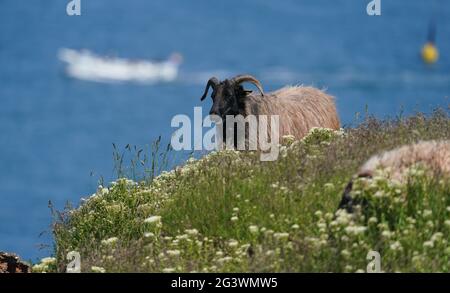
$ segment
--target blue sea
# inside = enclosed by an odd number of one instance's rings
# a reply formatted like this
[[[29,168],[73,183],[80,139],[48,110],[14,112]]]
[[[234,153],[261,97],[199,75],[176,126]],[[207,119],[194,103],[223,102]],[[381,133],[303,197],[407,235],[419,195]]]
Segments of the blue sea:
[[[59,210],[69,201],[77,205],[81,197],[94,193],[101,175],[106,181],[114,179],[112,152],[112,142],[122,148],[127,144],[146,146],[160,135],[168,142],[174,129],[170,127],[171,118],[178,113],[193,116],[193,106],[203,106],[205,115],[212,101],[199,102],[206,82],[213,75],[223,78],[248,72],[259,78],[268,92],[287,84],[304,84],[324,88],[337,99],[338,110],[344,125],[356,125],[356,113],[368,112],[380,118],[408,115],[420,111],[429,113],[436,106],[449,106],[450,82],[450,3],[445,0],[382,0],[381,16],[368,16],[365,9],[370,0],[282,0],[278,1],[244,0],[213,1],[199,0],[109,0],[81,1],[81,16],[67,16],[66,11],[67,0],[1,0],[0,5],[0,250],[18,253],[22,258],[34,260],[52,253],[50,200]],[[184,58],[177,80],[169,83],[146,84],[132,83],[99,83],[72,79],[64,74],[64,65],[56,58],[60,48],[87,49],[100,55],[134,59],[166,58],[173,52],[180,52]],[[418,55],[426,40],[428,23],[433,19],[436,23],[440,60],[433,66],[425,66]]]

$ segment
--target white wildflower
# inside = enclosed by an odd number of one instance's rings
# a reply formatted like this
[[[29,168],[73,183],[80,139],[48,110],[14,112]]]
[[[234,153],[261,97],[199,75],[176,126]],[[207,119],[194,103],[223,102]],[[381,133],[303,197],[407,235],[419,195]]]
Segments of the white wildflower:
[[[447,220],[443,223],[447,226],[450,227],[450,220]]]
[[[249,228],[250,233],[255,234],[256,234],[260,231],[259,230],[258,226],[254,225],[250,225]]]
[[[326,228],[326,223],[320,222],[317,224],[317,227],[323,229],[321,228]]]
[[[383,191],[382,190],[378,190],[374,195],[375,198],[381,198],[385,195]]]
[[[118,238],[116,237],[110,237],[112,238],[105,239],[100,242],[104,245],[111,245],[115,244],[118,240]]]
[[[394,251],[402,250],[402,247],[399,241],[397,241],[395,242],[390,245],[390,249]]]
[[[437,232],[433,234],[431,238],[431,241],[435,242],[439,242],[443,237],[443,233],[439,232]]]
[[[344,235],[341,237],[341,240],[344,242],[346,242],[350,240],[348,236]]]
[[[323,211],[319,211],[319,210],[315,212],[314,215],[319,218],[321,218],[323,213],[321,212]]]
[[[324,186],[324,188],[331,191],[332,190],[334,190],[334,184],[332,183],[325,183]]]
[[[103,268],[98,266],[92,266],[91,268],[92,272],[97,273],[104,273],[107,271]]]
[[[109,193],[109,189],[107,188],[100,188],[98,191],[99,195],[102,196],[107,195]]]
[[[381,234],[383,237],[388,239],[393,236],[393,232],[386,230],[384,230]]]
[[[173,268],[165,268],[161,271],[164,273],[171,273],[175,272],[175,269]]]
[[[368,220],[369,223],[374,224],[378,222],[378,219],[375,217],[370,217]]]
[[[199,231],[196,229],[186,229],[185,231],[188,235],[195,236],[199,234]]]
[[[161,222],[161,216],[151,216],[147,218],[144,221],[144,223],[156,224],[160,224]]]
[[[154,233],[150,232],[145,232],[144,235],[145,238],[152,238],[156,235]]]
[[[330,222],[330,226],[333,227],[337,226],[338,224],[338,222],[334,220]]]
[[[284,240],[289,238],[289,233],[284,232],[282,233],[274,233],[274,235],[273,235],[275,239],[280,240]]]
[[[343,210],[338,210],[336,213],[337,217],[336,219],[337,223],[343,226],[348,224],[351,219],[351,214],[347,213],[347,211]]]
[[[272,250],[268,250],[268,252],[267,250],[265,254],[267,255],[265,256],[271,256],[275,254],[276,253]]]
[[[187,234],[181,234],[183,235],[178,235],[177,234],[176,239],[181,240],[187,240],[189,239],[189,235]]]
[[[426,217],[428,217],[432,215],[432,211],[430,210],[424,210],[423,212],[423,216]]]
[[[229,262],[233,260],[233,258],[229,256],[225,257],[218,259],[219,264],[220,263],[224,263]]]
[[[170,256],[179,256],[180,254],[180,250],[167,250],[166,253]]]
[[[51,265],[56,263],[56,258],[52,257],[46,257],[41,259],[41,263],[46,266]]]
[[[270,235],[274,234],[274,231],[270,229],[269,229],[265,231],[264,232],[266,236],[270,236]]]
[[[346,269],[344,270],[348,272],[353,271],[353,266],[349,265],[346,265],[344,269]]]
[[[433,248],[434,246],[434,242],[432,241],[427,241],[423,243],[423,246],[426,248]]]
[[[295,140],[295,136],[291,135],[283,135],[282,138],[282,144],[286,146],[290,146]]]
[[[346,233],[349,234],[354,235],[358,235],[364,233],[367,229],[367,227],[363,226],[349,226],[345,228]]]
[[[406,220],[409,222],[407,223],[414,224],[416,223],[416,220],[414,218],[410,217],[409,216]]]
[[[351,255],[349,251],[346,249],[345,249],[341,251],[341,255],[344,257],[349,257]]]

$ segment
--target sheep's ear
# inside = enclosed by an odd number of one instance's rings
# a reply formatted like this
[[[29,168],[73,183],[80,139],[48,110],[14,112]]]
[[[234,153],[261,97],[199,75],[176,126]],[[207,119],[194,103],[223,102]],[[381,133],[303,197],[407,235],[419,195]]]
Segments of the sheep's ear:
[[[254,91],[250,90],[246,90],[242,88],[241,87],[239,94],[237,96],[239,100],[243,100],[247,98],[247,95],[251,94]]]
[[[248,90],[244,89],[245,88],[241,85],[237,85],[235,88],[236,93],[239,99],[245,98],[247,95],[252,93],[253,92],[252,90]]]

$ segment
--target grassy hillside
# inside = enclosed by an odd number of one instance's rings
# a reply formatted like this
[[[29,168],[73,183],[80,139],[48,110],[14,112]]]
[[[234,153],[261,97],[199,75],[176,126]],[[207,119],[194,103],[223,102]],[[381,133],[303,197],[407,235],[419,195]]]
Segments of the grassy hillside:
[[[418,114],[410,118],[379,121],[368,117],[359,127],[339,132],[324,130],[314,130],[304,140],[294,142],[286,140],[280,158],[273,162],[260,162],[258,153],[227,151],[211,153],[199,160],[189,160],[186,165],[141,183],[121,178],[107,187],[102,187],[79,207],[55,214],[54,236],[56,261],[49,260],[34,267],[36,271],[64,270],[66,254],[73,249],[81,254],[82,271],[132,272],[350,272],[365,271],[368,263],[366,256],[371,249],[381,253],[381,270],[392,272],[450,271],[450,182],[441,178],[428,178],[420,167],[411,171],[410,183],[404,186],[386,180],[382,171],[373,180],[356,182],[354,192],[377,203],[362,213],[349,214],[336,210],[345,185],[361,164],[375,153],[404,144],[429,139],[450,139],[450,120],[447,111],[437,111],[429,117]]]

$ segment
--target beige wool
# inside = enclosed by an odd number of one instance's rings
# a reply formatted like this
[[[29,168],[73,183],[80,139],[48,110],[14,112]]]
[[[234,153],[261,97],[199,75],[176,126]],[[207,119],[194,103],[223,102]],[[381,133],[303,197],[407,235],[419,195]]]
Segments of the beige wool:
[[[430,141],[421,141],[415,144],[405,145],[373,156],[361,166],[354,179],[364,177],[371,178],[374,176],[377,169],[385,169],[389,180],[395,180],[401,184],[406,184],[409,177],[411,168],[416,167],[422,167],[431,176],[435,175],[438,178],[450,178],[450,140],[432,140]],[[359,202],[355,202],[351,194],[353,187],[353,180],[351,180],[346,187],[339,205],[339,209],[345,209],[349,212],[352,212],[354,207]]]
[[[329,128],[335,130],[340,129],[340,123],[333,97],[318,89],[312,87],[296,86],[288,86],[273,92],[264,94],[264,96],[260,95],[249,94],[245,99],[245,111],[242,116],[253,115],[279,115],[280,127],[279,137],[286,135],[293,135],[296,139],[300,139],[307,135],[310,129],[314,127]]]
[[[374,171],[380,168],[390,168],[390,178],[404,183],[407,178],[407,170],[414,166],[421,166],[438,175],[450,176],[450,140],[444,140],[438,141],[436,140],[431,141],[421,141],[417,143],[409,145],[405,145],[392,150],[381,153],[372,157],[359,169],[358,174],[360,176],[372,176]]]

